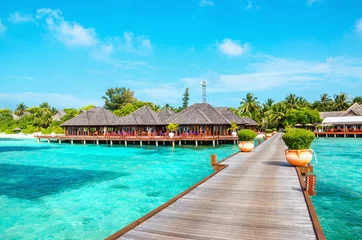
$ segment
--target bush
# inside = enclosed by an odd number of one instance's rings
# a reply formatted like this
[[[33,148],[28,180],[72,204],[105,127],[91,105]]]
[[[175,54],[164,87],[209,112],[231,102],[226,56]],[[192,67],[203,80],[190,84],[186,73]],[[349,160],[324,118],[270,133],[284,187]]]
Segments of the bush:
[[[247,129],[243,129],[238,132],[238,135],[239,141],[253,141],[257,135],[254,131]]]
[[[168,126],[166,126],[167,131],[172,132],[173,132],[177,131],[179,125],[177,124],[173,124],[175,123],[170,122]]]
[[[265,132],[268,133],[272,133],[273,130],[271,129],[266,129]]]
[[[277,128],[274,128],[272,129],[274,133],[275,132],[277,131]]]
[[[284,142],[290,150],[296,150],[309,149],[311,146],[311,144],[315,137],[314,133],[310,131],[303,129],[293,129],[284,134],[282,138]]]
[[[284,129],[284,133],[286,133],[292,130],[293,129],[289,126],[286,126]]]

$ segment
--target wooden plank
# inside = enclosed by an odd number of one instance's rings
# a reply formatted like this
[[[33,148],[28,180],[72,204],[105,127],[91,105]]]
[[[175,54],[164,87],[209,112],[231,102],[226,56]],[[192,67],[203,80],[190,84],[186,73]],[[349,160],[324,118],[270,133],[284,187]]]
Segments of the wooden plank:
[[[227,167],[178,196],[169,202],[111,236],[107,239],[203,239],[208,240],[221,239],[323,239],[323,235],[318,232],[323,230],[313,226],[316,222],[312,217],[316,217],[315,212],[310,214],[309,204],[305,196],[295,168],[287,164],[284,159],[284,152],[285,146],[282,141],[279,133],[250,153],[238,153],[223,162]]]

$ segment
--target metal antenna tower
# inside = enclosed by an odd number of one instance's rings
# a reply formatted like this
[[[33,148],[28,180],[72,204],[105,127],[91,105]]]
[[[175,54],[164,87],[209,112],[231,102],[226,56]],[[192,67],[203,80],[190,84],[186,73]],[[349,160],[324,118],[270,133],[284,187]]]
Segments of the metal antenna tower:
[[[201,80],[200,84],[202,88],[202,103],[206,103],[206,92],[207,80]]]

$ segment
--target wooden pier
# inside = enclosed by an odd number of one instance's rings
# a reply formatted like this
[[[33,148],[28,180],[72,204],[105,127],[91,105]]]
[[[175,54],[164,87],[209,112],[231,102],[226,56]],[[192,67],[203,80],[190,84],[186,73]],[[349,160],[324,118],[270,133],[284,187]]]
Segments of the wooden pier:
[[[145,145],[152,145],[159,146],[159,144],[165,145],[168,144],[174,146],[176,145],[193,144],[197,147],[199,145],[207,143],[208,144],[212,144],[214,147],[222,143],[230,143],[237,144],[237,138],[230,135],[222,136],[187,136],[189,137],[181,136],[174,136],[173,138],[162,136],[102,136],[88,136],[57,135],[53,136],[49,135],[40,135],[35,137],[39,142],[43,139],[45,139],[49,142],[54,141],[60,143],[65,142],[73,144],[73,143],[90,144],[97,144],[103,143],[112,145],[115,144],[122,144],[126,146],[130,144]]]
[[[327,131],[321,132],[316,131],[314,132],[317,137],[336,137],[353,138],[358,138],[362,137],[362,133],[361,131],[357,132],[358,131],[354,132],[343,131],[337,132],[325,132]]]
[[[304,184],[300,182],[298,171],[287,163],[284,157],[285,146],[281,139],[281,134],[277,134],[271,139],[262,144],[250,153],[239,153],[231,157],[222,163],[229,166],[221,166],[219,171],[164,204],[158,208],[107,238],[110,239],[203,239],[207,240],[228,239],[325,239],[324,235],[308,195],[303,188]]]

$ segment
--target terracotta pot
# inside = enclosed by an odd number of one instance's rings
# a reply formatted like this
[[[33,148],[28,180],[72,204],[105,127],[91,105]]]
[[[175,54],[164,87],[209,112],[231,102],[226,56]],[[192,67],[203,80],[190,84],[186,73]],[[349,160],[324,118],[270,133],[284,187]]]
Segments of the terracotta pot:
[[[240,141],[238,144],[238,146],[240,150],[240,151],[245,152],[249,152],[253,150],[254,148],[254,142],[252,141]]]
[[[272,137],[272,133],[266,133],[266,139],[270,139]]]
[[[296,166],[304,166],[308,164],[312,159],[312,153],[313,153],[311,149],[297,150],[290,150],[286,149],[285,151],[285,155],[286,159],[291,165]]]

